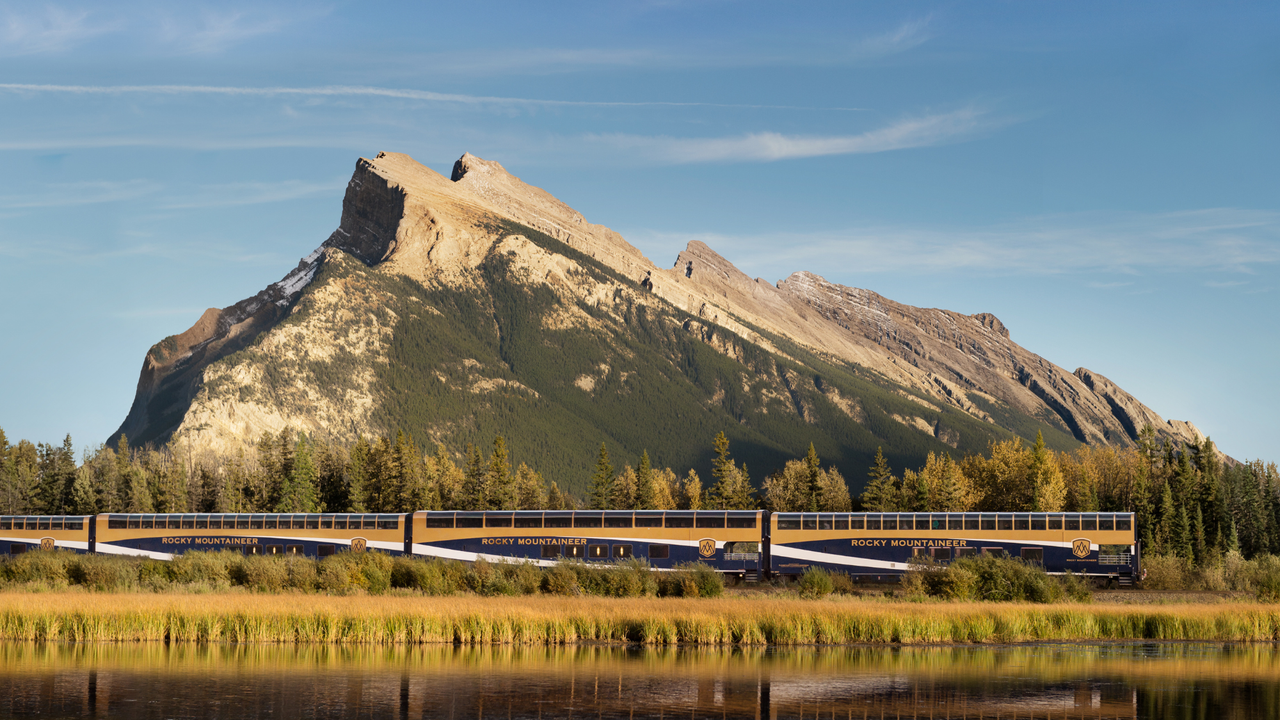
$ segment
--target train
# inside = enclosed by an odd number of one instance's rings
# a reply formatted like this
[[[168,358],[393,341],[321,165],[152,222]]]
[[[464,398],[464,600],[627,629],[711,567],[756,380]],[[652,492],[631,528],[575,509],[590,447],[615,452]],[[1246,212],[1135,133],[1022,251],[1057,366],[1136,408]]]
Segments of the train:
[[[104,514],[89,516],[0,516],[0,554],[16,555],[35,549],[141,556],[166,560],[189,550],[233,550],[247,554],[294,555],[322,558],[337,552],[373,552],[464,561],[527,562],[546,567],[566,559],[606,563],[643,559],[656,569],[667,570],[688,562],[703,562],[732,579],[745,581],[797,577],[812,566],[848,574],[857,580],[890,581],[904,574],[921,555],[939,563],[974,555],[1016,556],[1056,574],[1070,572],[1126,587],[1141,576],[1141,554],[1132,513],[817,513],[699,510],[578,510],[570,511],[420,511],[409,513],[364,513]]]

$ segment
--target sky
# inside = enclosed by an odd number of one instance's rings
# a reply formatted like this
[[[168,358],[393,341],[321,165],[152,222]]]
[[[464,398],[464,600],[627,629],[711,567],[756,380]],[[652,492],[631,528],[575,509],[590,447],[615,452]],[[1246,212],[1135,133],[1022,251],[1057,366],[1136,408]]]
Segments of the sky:
[[[59,443],[68,432],[81,450],[105,441],[127,415],[147,348],[193,324],[205,308],[228,306],[279,280],[337,227],[345,185],[358,157],[401,151],[445,175],[464,151],[494,161],[625,237],[661,266],[694,239],[706,242],[748,274],[775,281],[802,269],[912,305],[996,314],[1018,343],[1070,371],[1084,366],[1111,379],[1167,419],[1191,420],[1233,458],[1277,460],[1280,335],[1280,3],[881,3],[626,2],[498,3],[21,3],[0,1],[0,426],[11,440]]]

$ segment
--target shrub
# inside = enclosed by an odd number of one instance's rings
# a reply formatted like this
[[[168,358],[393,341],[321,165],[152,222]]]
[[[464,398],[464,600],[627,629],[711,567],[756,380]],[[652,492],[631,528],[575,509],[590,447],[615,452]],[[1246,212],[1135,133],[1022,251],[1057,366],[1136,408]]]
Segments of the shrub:
[[[351,591],[351,582],[349,566],[338,554],[326,558],[318,564],[317,577],[317,585],[323,591],[336,594],[341,594]]]
[[[801,597],[815,599],[827,596],[834,591],[834,584],[830,575],[825,569],[811,566],[804,572],[799,581],[799,590]]]
[[[1087,581],[1080,576],[1068,574],[1060,578],[1048,575],[1040,566],[1026,563],[1019,558],[1007,558],[992,556],[977,556],[957,559],[949,565],[944,566],[926,558],[912,564],[911,570],[902,578],[907,595],[919,598],[927,596],[958,600],[1049,603],[1068,599],[1083,602],[1093,599]]]
[[[166,565],[173,582],[185,584],[207,583],[212,586],[228,586],[231,582],[232,568],[242,562],[244,555],[224,550],[215,552],[190,551],[176,557]]]
[[[658,596],[703,597],[718,597],[723,595],[724,587],[723,577],[712,568],[703,563],[687,563],[676,567],[673,571],[663,573],[658,581]]]
[[[833,585],[833,591],[838,594],[851,595],[857,592],[853,579],[847,573],[838,572],[831,573],[831,577]]]
[[[1188,589],[1188,576],[1191,570],[1189,562],[1175,556],[1153,555],[1146,555],[1143,560],[1142,565],[1147,574],[1142,583],[1143,589],[1160,590],[1183,590]]]
[[[249,587],[258,592],[280,592],[288,582],[288,568],[283,558],[272,556],[255,555],[245,557],[243,562],[238,565],[238,576],[236,580],[239,584]]]
[[[541,585],[543,592],[554,595],[573,595],[580,594],[581,590],[578,583],[578,577],[572,568],[563,563],[558,563],[543,573]]]
[[[68,565],[69,580],[97,591],[115,591],[134,587],[138,583],[140,565],[132,558],[98,555],[84,555],[78,557]]]
[[[144,557],[138,564],[139,584],[146,589],[157,592],[168,589],[172,581],[172,570],[170,562],[162,561]]]
[[[317,588],[318,580],[317,563],[310,558],[294,556],[286,559],[287,573],[287,586],[296,589],[306,592],[312,592]]]
[[[1280,558],[1270,555],[1266,555],[1255,558],[1252,562],[1254,566],[1253,580],[1254,590],[1259,601],[1272,603],[1280,602]]]
[[[529,595],[538,593],[541,584],[542,572],[536,565],[530,563],[504,565],[502,569],[505,576],[511,583],[518,594]]]
[[[43,582],[53,586],[66,585],[69,580],[69,567],[76,558],[74,553],[62,550],[46,551],[35,550],[26,552],[11,559],[5,563],[3,569],[6,580],[18,583]]]

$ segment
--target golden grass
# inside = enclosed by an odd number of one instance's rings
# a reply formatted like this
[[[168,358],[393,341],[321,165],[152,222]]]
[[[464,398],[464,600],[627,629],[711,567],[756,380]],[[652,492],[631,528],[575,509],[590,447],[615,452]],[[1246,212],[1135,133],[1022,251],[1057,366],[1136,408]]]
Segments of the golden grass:
[[[198,595],[47,593],[0,593],[0,638],[10,640],[117,641],[416,644],[425,643],[552,645],[579,643],[617,643],[764,646],[872,644],[1003,643],[1039,641],[1127,640],[1280,641],[1280,607],[1253,603],[1164,606],[1122,606],[937,603],[931,604],[736,598],[713,599],[560,597],[403,597],[223,594]]]

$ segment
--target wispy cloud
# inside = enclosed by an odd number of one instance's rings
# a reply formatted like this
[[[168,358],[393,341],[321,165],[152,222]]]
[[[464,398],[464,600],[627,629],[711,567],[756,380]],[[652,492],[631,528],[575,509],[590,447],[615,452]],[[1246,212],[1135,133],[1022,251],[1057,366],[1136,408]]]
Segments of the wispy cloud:
[[[160,190],[162,186],[154,182],[142,180],[128,181],[90,181],[47,185],[37,192],[11,195],[0,195],[0,208],[11,209],[44,208],[84,205],[130,200],[154,193]]]
[[[324,183],[312,183],[295,180],[276,182],[246,182],[207,186],[192,194],[162,203],[161,207],[167,209],[179,209],[236,206],[283,202],[320,194],[337,192],[346,187],[346,180],[340,180]]]
[[[290,26],[329,13],[327,8],[304,6],[284,12],[259,7],[250,10],[240,9],[216,9],[204,8],[189,14],[170,14],[163,16],[160,22],[159,37],[162,43],[178,48],[183,52],[196,54],[221,52],[256,37],[278,33]]]
[[[835,155],[874,153],[910,148],[932,146],[956,141],[1007,122],[990,118],[985,112],[972,107],[951,112],[901,120],[884,127],[853,135],[831,136],[810,136],[788,135],[773,132],[755,133],[736,137],[694,138],[653,137],[618,134],[588,136],[589,141],[609,145],[621,150],[664,162],[679,163],[764,161]]]
[[[650,252],[699,240],[735,259],[735,264],[754,274],[826,268],[849,268],[861,273],[951,273],[1022,274],[1107,273],[1133,275],[1155,272],[1212,271],[1252,274],[1280,262],[1280,212],[1224,208],[1157,214],[1091,214],[1032,218],[995,227],[950,229],[890,226],[854,228],[839,232],[738,235],[644,232],[628,234]]]
[[[71,85],[0,83],[0,91],[40,94],[117,95],[135,94],[158,95],[203,95],[265,97],[305,96],[310,97],[378,97],[470,105],[485,105],[569,107],[699,107],[814,110],[819,108],[801,106],[662,101],[610,101],[564,100],[454,94],[412,89],[360,86],[278,87],[175,85]]]
[[[24,7],[20,11],[6,5],[0,7],[0,56],[18,56],[63,51],[75,46],[88,39],[110,32],[118,27],[117,23],[99,20],[86,10],[68,10],[52,5]]]

